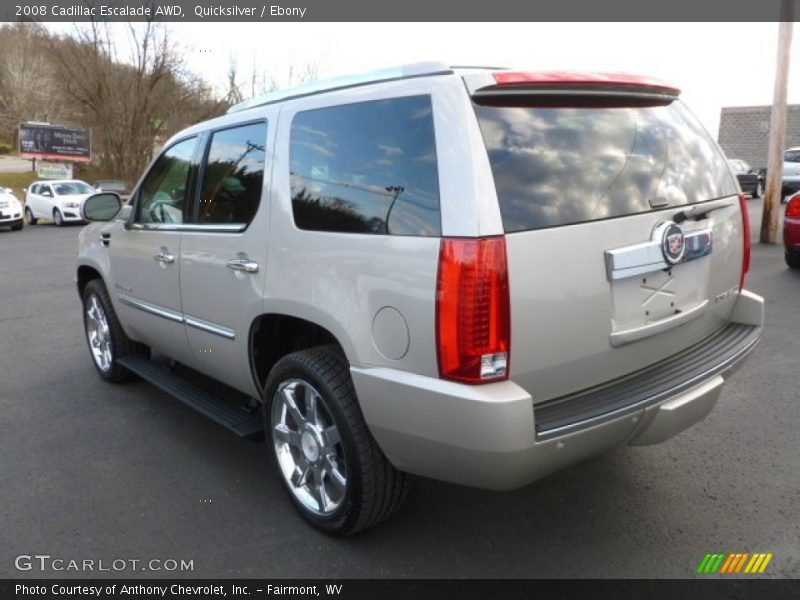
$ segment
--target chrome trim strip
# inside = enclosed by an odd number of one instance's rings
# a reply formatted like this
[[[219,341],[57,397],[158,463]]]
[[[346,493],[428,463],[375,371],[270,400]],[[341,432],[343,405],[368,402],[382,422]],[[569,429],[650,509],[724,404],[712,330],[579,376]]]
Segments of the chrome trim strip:
[[[243,231],[247,228],[247,223],[219,224],[159,223],[132,223],[129,229],[138,230],[169,231],[184,232],[223,232],[238,233]]]
[[[235,340],[235,330],[176,312],[151,303],[136,299],[126,294],[118,293],[117,297],[123,304],[166,319],[178,323],[182,323],[200,330],[231,340]]]
[[[124,304],[143,311],[178,323],[184,323],[184,318],[181,313],[168,309],[140,300],[134,298],[125,294],[118,293],[117,298]]]
[[[650,241],[611,250],[605,251],[605,260],[608,280],[612,281],[639,275],[653,271],[669,269],[676,265],[667,264],[661,251],[661,240],[652,240]],[[710,228],[686,233],[683,238],[686,249],[684,257],[680,262],[686,262],[706,256],[712,252],[713,246],[713,236]]]
[[[663,391],[634,403],[593,417],[536,433],[536,441],[543,441],[607,422],[656,404],[667,397],[687,391],[703,380],[722,374],[751,352],[761,339],[760,331],[759,335],[755,336],[736,353],[720,363],[670,389]]]
[[[184,320],[187,325],[206,332],[211,333],[230,340],[235,340],[235,330],[189,316],[184,316]]]

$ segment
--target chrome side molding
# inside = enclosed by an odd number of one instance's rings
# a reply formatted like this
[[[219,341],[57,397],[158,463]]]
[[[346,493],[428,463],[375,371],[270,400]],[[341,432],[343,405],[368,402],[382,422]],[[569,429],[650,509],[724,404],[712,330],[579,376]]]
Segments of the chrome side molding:
[[[236,337],[235,330],[213,323],[182,314],[182,313],[134,298],[126,294],[117,293],[117,297],[120,302],[126,305],[159,317],[178,323],[183,323],[189,326],[233,341]]]

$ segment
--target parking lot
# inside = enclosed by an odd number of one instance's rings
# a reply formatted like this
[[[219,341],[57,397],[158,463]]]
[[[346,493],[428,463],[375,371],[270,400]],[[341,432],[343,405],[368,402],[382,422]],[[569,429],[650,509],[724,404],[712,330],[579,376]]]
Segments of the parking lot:
[[[797,362],[800,350],[800,273],[786,269],[781,247],[756,244],[762,203],[752,200],[753,263],[747,287],[766,297],[766,326],[761,344],[725,389],[715,410],[703,423],[659,446],[623,447],[514,492],[496,493],[417,479],[401,515],[352,539],[332,539],[310,528],[295,511],[268,464],[265,444],[245,441],[143,382],[112,386],[96,376],[83,336],[80,306],[73,279],[78,227],[28,226],[21,232],[0,231],[0,423],[0,524],[0,576],[82,576],[86,573],[16,571],[13,558],[21,554],[45,554],[66,559],[193,559],[194,571],[169,576],[227,577],[690,577],[707,552],[771,552],[775,555],[764,576],[800,578],[800,391]],[[158,576],[164,573],[122,571],[118,576]]]

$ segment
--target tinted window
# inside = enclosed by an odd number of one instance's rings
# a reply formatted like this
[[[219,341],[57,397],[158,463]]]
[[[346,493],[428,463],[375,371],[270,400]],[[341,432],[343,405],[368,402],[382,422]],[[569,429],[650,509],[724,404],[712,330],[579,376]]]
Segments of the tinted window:
[[[204,180],[200,198],[199,223],[229,223],[246,224],[251,221],[257,210],[262,192],[267,124],[262,122],[214,132],[212,136],[204,176]]]
[[[679,101],[668,106],[612,108],[565,107],[561,108],[475,106],[493,172],[505,229],[510,232],[563,225],[639,213],[658,207],[683,205],[736,194],[736,186],[721,153],[700,124]]]
[[[158,158],[143,182],[139,196],[139,221],[143,223],[183,223],[186,210],[192,164],[197,139],[192,138],[173,145]]]
[[[800,162],[800,150],[796,151],[786,151],[784,158],[785,162]]]
[[[295,223],[300,229],[381,234],[436,236],[440,231],[438,176],[431,101],[429,96],[416,96],[331,107],[298,113],[292,122],[290,155],[291,190]]]

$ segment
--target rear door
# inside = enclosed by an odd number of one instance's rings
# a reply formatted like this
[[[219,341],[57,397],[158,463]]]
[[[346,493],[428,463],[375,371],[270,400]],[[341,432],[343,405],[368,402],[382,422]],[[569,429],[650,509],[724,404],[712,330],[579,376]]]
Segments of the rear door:
[[[724,325],[732,309],[740,279],[743,258],[742,217],[735,179],[718,147],[673,92],[630,85],[602,94],[604,86],[579,84],[544,93],[539,88],[489,86],[490,94],[472,89],[475,110],[485,142],[506,234],[511,296],[512,326],[510,378],[531,392],[536,403],[594,386],[653,364],[696,343]]]
[[[262,311],[268,239],[269,187],[268,121],[264,118],[248,122],[226,126],[209,132],[207,149],[200,168],[198,201],[192,218],[192,225],[183,232],[181,252],[181,291],[186,330],[191,352],[190,365],[207,374],[248,394],[256,394],[248,356],[249,326]],[[267,114],[277,110],[267,109]]]

